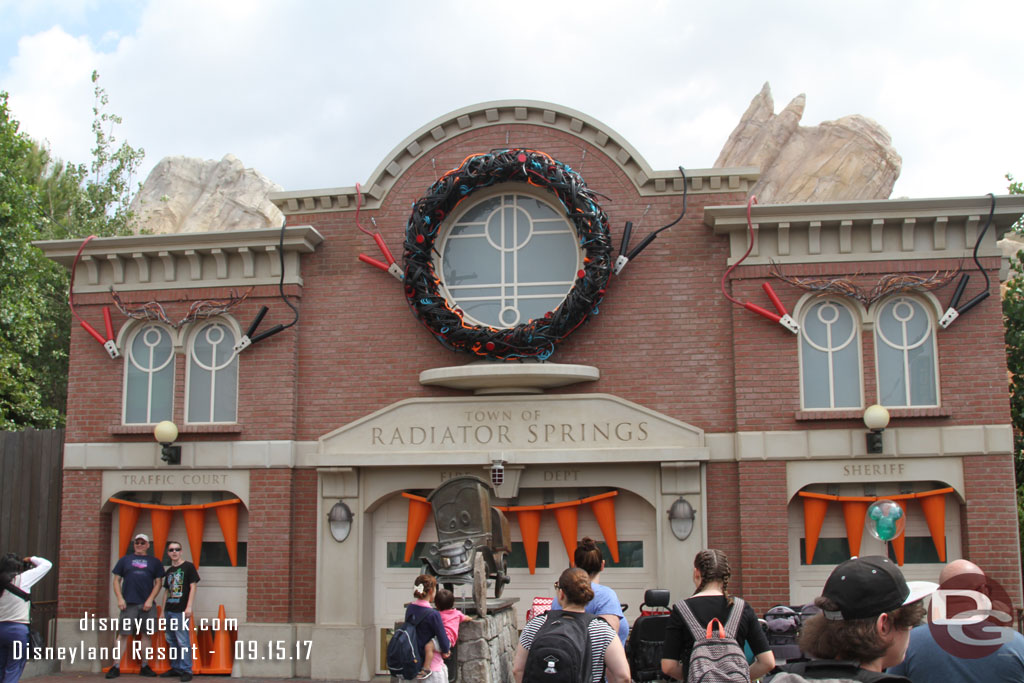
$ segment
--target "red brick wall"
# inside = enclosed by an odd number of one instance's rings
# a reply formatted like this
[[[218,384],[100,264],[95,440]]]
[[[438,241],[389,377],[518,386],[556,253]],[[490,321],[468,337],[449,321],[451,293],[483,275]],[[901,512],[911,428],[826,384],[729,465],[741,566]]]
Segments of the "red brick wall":
[[[63,500],[60,530],[60,572],[58,582],[58,618],[80,618],[87,612],[106,616],[105,606],[112,592],[112,567],[109,563],[111,531],[111,513],[99,514],[102,475],[100,471],[68,471],[63,472]]]
[[[719,270],[707,268],[709,263],[725,263],[728,240],[714,236],[702,222],[703,206],[740,202],[741,194],[691,195],[686,219],[661,235],[620,277],[613,276],[599,314],[556,349],[554,362],[591,364],[601,369],[601,381],[567,388],[563,393],[609,392],[715,433],[734,429],[732,402],[732,342],[726,302],[717,293]],[[359,252],[376,253],[374,242],[356,228],[354,212],[290,216],[289,224],[312,224],[327,238],[314,254],[304,257],[304,313],[310,321],[301,334],[299,379],[303,408],[299,418],[298,438],[312,439],[390,404],[411,397],[463,395],[459,392],[420,386],[418,376],[422,370],[465,362],[467,356],[456,356],[440,345],[410,313],[400,282],[356,260]],[[611,199],[599,199],[609,218],[616,248],[625,220],[634,220],[634,245],[652,230],[675,219],[683,206],[681,195],[638,197],[632,183],[603,151],[561,131],[532,126],[514,126],[508,142],[545,151],[580,171],[590,187]],[[371,217],[396,255],[400,252],[410,208],[439,174],[457,165],[468,155],[506,145],[506,126],[470,131],[443,144],[417,162],[397,180],[379,210],[361,212],[360,221],[367,226]]]
[[[993,296],[936,335],[942,415],[933,417],[893,417],[889,427],[915,427],[1010,423],[1001,309],[998,296],[998,258],[981,259],[990,272]],[[736,370],[736,415],[738,430],[774,430],[860,428],[860,415],[839,420],[798,420],[795,415],[800,409],[799,364],[799,339],[780,325],[733,305]],[[785,266],[786,276],[829,278],[862,274],[858,281],[868,289],[884,274],[899,272],[927,276],[939,271],[958,269],[959,260],[942,260]],[[732,295],[740,301],[749,301],[774,311],[760,285],[769,281],[790,312],[804,291],[772,278],[764,266],[739,267],[732,278]],[[873,333],[869,330],[861,329],[864,405],[877,402]],[[944,306],[952,294],[950,286],[935,293]]]
[[[978,565],[1009,592],[1016,608],[1022,607],[1019,541],[1017,524],[1013,462],[1007,458],[996,456],[975,456],[965,461],[964,467],[966,504],[963,522],[969,531],[964,536],[964,557]],[[955,504],[951,499],[946,505]]]
[[[320,501],[317,489],[317,471],[312,469],[295,469],[293,475],[292,522],[291,535],[293,575],[291,593],[293,621],[311,623],[315,621],[316,576],[316,563],[310,558],[315,558],[317,543],[317,517]],[[253,593],[250,589],[250,602],[253,598]]]
[[[243,431],[224,434],[201,427],[191,433],[184,420],[187,355],[175,354],[175,379],[174,420],[182,433],[178,441],[294,439],[297,402],[296,370],[297,337],[303,321],[301,317],[299,325],[260,342],[239,356],[238,422]],[[68,397],[67,442],[99,442],[152,441],[152,433],[124,434],[111,429],[122,425],[124,361],[111,359],[97,342],[76,324],[72,330]],[[128,308],[150,301],[161,301],[172,321],[181,320],[194,300],[228,298],[231,288],[205,288],[201,289],[131,292],[120,295]],[[261,331],[279,323],[286,324],[292,321],[292,311],[279,299],[277,286],[256,287],[245,302],[230,311],[244,331],[263,304],[271,310],[259,327]],[[115,326],[119,328],[128,320],[113,308],[109,294],[76,295],[76,311],[87,321],[102,321],[102,306],[111,306]],[[294,286],[285,286],[286,293],[301,300],[302,290]]]
[[[723,550],[729,558],[732,571],[729,589],[731,593],[743,596],[745,574],[742,570],[742,560],[739,489],[739,470],[737,462],[710,462],[707,467],[706,478],[707,483],[706,500],[708,534],[707,547]]]
[[[789,596],[788,519],[786,492],[786,463],[778,461],[762,462],[741,462],[738,466],[739,516],[742,524],[741,541],[742,563],[739,572],[743,578],[743,598],[750,603],[759,615]],[[737,564],[733,562],[733,574],[737,574]]]
[[[294,599],[302,596],[293,596],[291,589],[296,571],[291,523],[294,471],[289,469],[255,469],[250,471],[249,537],[248,546],[248,581],[247,620],[251,622],[272,623],[288,623],[294,620],[292,616]],[[303,563],[312,566],[315,573],[315,545],[303,556]]]
[[[659,237],[621,276],[613,276],[599,314],[556,349],[553,361],[598,366],[601,380],[560,390],[564,394],[599,392],[615,394],[712,433],[739,431],[860,428],[860,416],[824,421],[800,421],[798,339],[778,325],[727,302],[718,287],[729,253],[727,236],[717,236],[702,223],[704,206],[743,203],[742,193],[690,196],[687,217]],[[301,296],[299,325],[251,348],[240,357],[239,433],[190,434],[186,427],[180,440],[312,440],[392,403],[413,397],[464,396],[459,392],[419,385],[421,370],[466,362],[437,343],[409,311],[400,282],[356,260],[360,251],[377,257],[374,241],[357,229],[354,211],[290,216],[289,225],[313,224],[326,238],[315,253],[302,257],[303,288],[287,287],[289,294]],[[478,129],[450,139],[413,164],[397,181],[378,209],[360,213],[365,226],[372,219],[398,258],[411,205],[439,175],[471,154],[509,145],[543,150],[581,172],[609,216],[613,244],[617,247],[625,220],[634,220],[634,245],[652,230],[675,219],[683,204],[680,195],[642,197],[606,152],[564,132],[540,126],[518,125]],[[315,608],[316,476],[314,470],[251,470],[248,619],[259,622],[313,621]],[[738,589],[761,611],[788,594],[785,481],[785,463],[711,463],[708,468],[709,542],[731,554]],[[996,295],[937,335],[942,403],[949,415],[894,419],[891,427],[1009,424],[1000,309]],[[67,442],[150,441],[150,434],[125,435],[112,428],[120,425],[123,363],[110,361],[93,339],[77,326],[72,335]],[[972,460],[964,469],[991,472],[992,484],[969,475],[969,490],[992,499],[968,514],[973,547],[995,562],[1014,519],[1008,457]],[[876,277],[908,269],[924,274],[960,266],[955,260],[808,265],[786,267],[787,275]],[[75,508],[76,488],[67,488],[64,517],[67,534],[83,534],[99,547],[109,543],[109,520],[97,519],[98,474],[66,473],[66,482],[91,481],[92,509]],[[232,313],[244,328],[264,303],[272,309],[262,327],[291,321],[291,312],[277,297],[277,287],[259,287]],[[178,319],[194,299],[226,297],[226,288],[125,293],[123,299],[137,304],[157,298]],[[764,265],[737,268],[728,284],[734,297],[771,308],[759,285],[771,279]],[[873,344],[867,331],[862,338],[865,395],[870,404],[875,391]],[[76,296],[79,313],[96,325],[108,294]],[[184,356],[177,356],[175,420],[183,426]],[[778,294],[791,310],[803,291],[773,280]],[[62,591],[80,589],[77,574],[61,577]],[[98,605],[107,592],[97,584],[86,590]],[[80,593],[71,604],[77,607],[90,601]],[[993,274],[999,259],[982,260]],[[109,566],[96,568],[106,582]],[[1004,573],[1016,572],[1013,558]]]

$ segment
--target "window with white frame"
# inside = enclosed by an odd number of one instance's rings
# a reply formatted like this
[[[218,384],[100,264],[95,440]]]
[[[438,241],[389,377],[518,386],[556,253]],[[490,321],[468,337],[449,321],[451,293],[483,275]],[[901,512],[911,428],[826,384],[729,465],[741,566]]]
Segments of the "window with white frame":
[[[841,300],[829,298],[815,301],[807,307],[802,317],[800,336],[801,384],[802,407],[806,410],[858,408],[862,407],[861,352],[859,317]]]
[[[483,199],[471,205],[451,222],[441,237],[438,250],[443,281],[448,298],[477,324],[505,329],[542,317],[561,304],[572,287],[581,263],[581,253],[574,229],[561,211],[539,197],[523,193],[510,193],[506,191]]]
[[[123,411],[123,424],[150,424],[172,419],[174,380],[174,350],[171,330],[160,324],[147,324],[138,328],[132,335],[127,345],[125,368]]]
[[[186,388],[186,423],[235,423],[237,418],[238,363],[233,348],[236,342],[236,335],[232,328],[223,321],[212,321],[203,325],[192,335],[189,343]]]
[[[904,296],[898,296],[885,301],[879,306],[875,326],[875,347],[878,378],[878,400],[881,405],[889,407],[933,407],[938,405],[938,378],[934,320],[924,305],[918,300]]]

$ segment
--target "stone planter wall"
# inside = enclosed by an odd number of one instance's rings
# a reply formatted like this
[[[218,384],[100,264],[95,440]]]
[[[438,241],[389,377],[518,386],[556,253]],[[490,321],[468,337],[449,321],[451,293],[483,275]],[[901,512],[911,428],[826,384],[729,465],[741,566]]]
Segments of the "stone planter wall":
[[[458,683],[512,683],[514,680],[512,672],[513,659],[518,640],[518,631],[515,611],[510,605],[496,610],[491,609],[486,617],[475,616],[461,625],[457,647]]]

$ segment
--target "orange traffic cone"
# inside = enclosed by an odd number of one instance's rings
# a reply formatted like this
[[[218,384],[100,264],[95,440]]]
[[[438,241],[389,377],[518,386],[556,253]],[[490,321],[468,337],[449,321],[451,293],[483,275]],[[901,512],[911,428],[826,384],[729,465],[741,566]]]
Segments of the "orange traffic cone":
[[[119,666],[122,674],[135,674],[140,673],[141,669],[140,663],[132,657],[132,652],[133,644],[138,637],[133,637],[129,639],[127,646],[122,654]]]
[[[199,644],[197,637],[197,631],[195,625],[195,617],[193,613],[193,616],[190,620],[191,629],[190,630],[190,643],[192,647],[193,658],[192,665],[192,671],[194,675],[198,674],[205,673],[202,663],[202,649]]]
[[[167,658],[167,642],[163,631],[156,629],[152,637],[152,645],[155,656],[148,661],[149,666],[155,673],[160,674],[170,670],[171,666]],[[162,609],[157,605],[157,614],[158,620],[161,615]]]
[[[217,621],[220,627],[214,634],[209,663],[204,669],[204,673],[211,674],[231,674],[233,662],[233,649],[230,636],[226,626],[226,619],[224,605],[219,606]]]

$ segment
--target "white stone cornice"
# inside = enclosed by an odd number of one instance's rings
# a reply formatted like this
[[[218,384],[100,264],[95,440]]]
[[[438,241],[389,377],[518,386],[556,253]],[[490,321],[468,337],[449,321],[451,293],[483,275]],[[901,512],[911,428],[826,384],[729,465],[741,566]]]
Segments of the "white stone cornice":
[[[531,140],[517,138],[514,126],[528,124],[560,130],[602,150],[627,175],[642,196],[679,195],[683,190],[683,180],[678,169],[655,171],[625,138],[604,124],[578,111],[551,103],[527,100],[503,100],[469,106],[444,115],[425,125],[400,143],[384,158],[361,187],[365,209],[376,209],[399,177],[415,162],[428,156],[434,148],[461,134],[488,127],[509,126],[508,146],[531,147]],[[285,215],[354,210],[357,200],[354,186],[270,193],[270,199]],[[686,169],[690,193],[699,194],[748,191],[760,174],[756,167],[726,169]],[[582,147],[578,158],[560,158],[586,177],[586,161]]]
[[[980,455],[1010,455],[1013,447],[1012,425],[995,425],[887,428],[883,433],[883,455],[874,455],[866,453],[865,428],[779,431],[753,431],[722,435],[707,435],[711,460],[744,461],[788,461],[863,458],[926,458]]]
[[[977,236],[984,227],[990,206],[989,196],[954,198],[877,200],[795,204],[757,205],[752,207],[751,218],[757,229],[757,251],[744,261],[744,265],[764,265],[770,263],[800,263],[941,258],[964,258],[972,253]],[[730,263],[736,262],[747,249],[749,242],[745,205],[706,207],[703,221],[717,235],[728,235],[730,239]],[[1024,213],[1024,196],[1000,196],[997,200],[993,221],[979,249],[978,256],[1000,256],[1001,252],[996,243]]]
[[[179,288],[269,285],[276,285],[280,282],[279,243],[282,234],[278,227],[254,230],[99,238],[91,240],[84,250],[74,288],[75,293],[106,292],[113,286],[119,291],[132,291]],[[285,284],[301,284],[299,255],[314,252],[324,238],[311,226],[286,227],[284,236]],[[48,257],[66,267],[71,267],[82,241],[76,239],[34,242]]]

